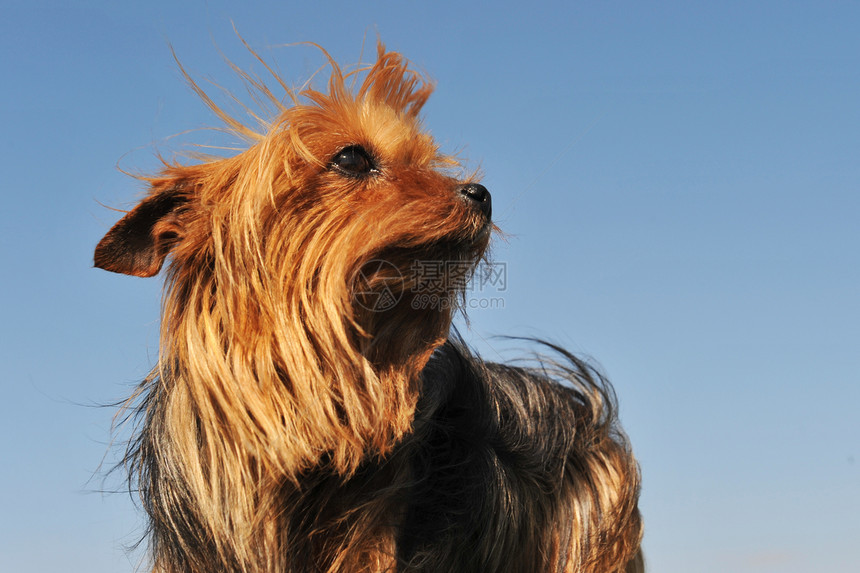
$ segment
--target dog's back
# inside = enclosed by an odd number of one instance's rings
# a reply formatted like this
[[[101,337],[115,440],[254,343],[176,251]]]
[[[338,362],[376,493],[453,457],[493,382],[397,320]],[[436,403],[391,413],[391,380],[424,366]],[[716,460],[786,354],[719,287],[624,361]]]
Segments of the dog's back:
[[[420,401],[415,432],[404,447],[409,448],[415,481],[408,500],[409,507],[398,535],[398,557],[405,570],[463,572],[614,571],[620,561],[636,552],[641,536],[641,523],[636,507],[639,485],[638,467],[617,424],[612,388],[588,365],[557,348],[558,361],[543,361],[532,369],[482,362],[458,343],[450,342],[438,350],[423,373],[424,392]]]

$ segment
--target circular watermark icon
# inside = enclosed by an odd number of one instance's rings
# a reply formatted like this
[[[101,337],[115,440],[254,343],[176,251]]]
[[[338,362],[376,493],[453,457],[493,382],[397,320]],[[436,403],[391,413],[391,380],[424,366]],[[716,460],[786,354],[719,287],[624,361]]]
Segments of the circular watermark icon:
[[[361,307],[372,312],[383,312],[391,309],[398,304],[403,295],[403,277],[400,271],[393,263],[380,259],[374,259],[365,264],[359,272],[354,293],[354,300]]]

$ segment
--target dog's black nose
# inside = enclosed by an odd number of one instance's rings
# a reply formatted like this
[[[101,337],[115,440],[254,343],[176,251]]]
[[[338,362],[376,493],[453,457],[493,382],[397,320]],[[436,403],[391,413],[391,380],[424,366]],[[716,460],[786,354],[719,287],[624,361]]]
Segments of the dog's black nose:
[[[464,185],[459,188],[459,192],[466,198],[475,203],[475,206],[489,219],[491,216],[492,206],[491,195],[487,188],[480,184],[476,183],[470,183]]]

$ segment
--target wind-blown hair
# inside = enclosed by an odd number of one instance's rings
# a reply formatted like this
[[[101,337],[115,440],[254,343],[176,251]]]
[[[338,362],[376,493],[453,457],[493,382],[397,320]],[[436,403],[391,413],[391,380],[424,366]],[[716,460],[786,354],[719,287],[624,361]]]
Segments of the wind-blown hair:
[[[150,193],[106,234],[95,251],[95,266],[136,276],[155,276],[167,261],[158,364],[127,404],[139,424],[125,459],[150,521],[149,538],[156,572],[193,572],[604,571],[631,558],[639,544],[638,471],[624,439],[616,430],[609,396],[577,361],[562,374],[579,386],[566,390],[539,372],[479,362],[457,344],[444,344],[463,288],[451,277],[441,277],[447,303],[426,308],[414,303],[428,282],[413,271],[416,261],[444,261],[472,271],[484,256],[492,229],[488,191],[472,180],[455,178],[456,160],[440,152],[418,117],[433,87],[398,55],[379,46],[376,64],[346,75],[331,59],[327,91],[288,91],[289,107],[249,76],[245,77],[279,107],[279,116],[260,134],[219,109],[192,81],[192,85],[232,130],[253,143],[240,154],[189,165],[166,163],[160,174],[147,179]],[[383,290],[391,301],[383,309],[367,302]]]

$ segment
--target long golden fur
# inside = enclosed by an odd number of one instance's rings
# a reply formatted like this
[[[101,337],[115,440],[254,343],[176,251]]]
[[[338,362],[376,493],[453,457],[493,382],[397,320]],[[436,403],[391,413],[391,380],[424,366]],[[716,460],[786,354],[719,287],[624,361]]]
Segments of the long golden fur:
[[[456,160],[442,153],[420,123],[419,112],[433,89],[402,57],[379,46],[376,64],[346,75],[332,60],[328,90],[294,93],[264,134],[258,134],[227,116],[194,86],[231,128],[254,141],[244,153],[191,165],[169,164],[149,181],[149,194],[108,232],[95,251],[96,267],[137,276],[154,276],[168,259],[158,365],[129,402],[140,424],[125,458],[150,522],[149,540],[154,572],[329,572],[605,572],[641,570],[638,467],[616,422],[611,388],[587,365],[556,347],[557,359],[526,368],[482,362],[448,334],[463,285],[452,276],[442,276],[445,304],[415,304],[427,284],[413,266],[420,261],[441,261],[472,273],[483,257],[493,228],[489,192],[471,178],[459,180]],[[375,307],[373,297],[385,291],[391,304]],[[272,102],[279,100],[261,84],[253,82]]]

